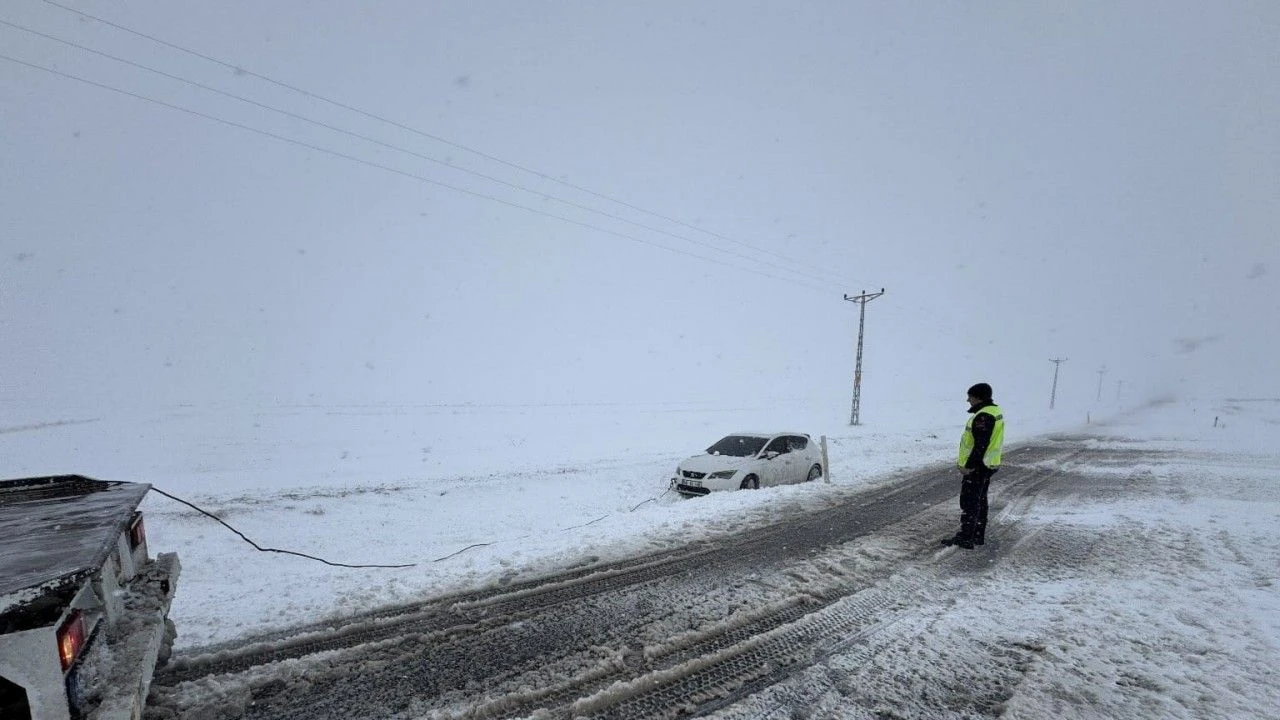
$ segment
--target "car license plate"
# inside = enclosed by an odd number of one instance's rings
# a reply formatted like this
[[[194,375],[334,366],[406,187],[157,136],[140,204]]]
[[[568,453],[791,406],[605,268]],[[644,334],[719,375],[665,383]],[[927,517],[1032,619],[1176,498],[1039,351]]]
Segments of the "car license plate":
[[[694,487],[703,487],[703,483],[698,480],[686,479],[684,484]]]

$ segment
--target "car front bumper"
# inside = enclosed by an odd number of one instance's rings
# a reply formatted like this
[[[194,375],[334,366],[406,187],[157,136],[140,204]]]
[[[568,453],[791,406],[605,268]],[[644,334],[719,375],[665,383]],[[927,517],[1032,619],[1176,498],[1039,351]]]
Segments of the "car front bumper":
[[[732,490],[740,488],[741,481],[735,476],[731,478],[714,478],[704,477],[700,479],[687,478],[683,474],[678,474],[671,479],[672,486],[679,494],[687,496],[695,496],[706,495],[713,491]]]

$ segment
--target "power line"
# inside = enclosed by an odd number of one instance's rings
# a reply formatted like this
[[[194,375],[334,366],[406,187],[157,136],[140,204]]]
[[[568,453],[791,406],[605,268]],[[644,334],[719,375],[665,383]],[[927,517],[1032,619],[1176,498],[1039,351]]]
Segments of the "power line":
[[[520,171],[641,213],[801,266],[821,273],[834,275],[827,269],[801,262],[789,256],[756,246],[638,206],[555,177],[430,133],[256,72],[239,65],[205,54],[51,0],[43,0],[46,4],[95,21],[116,29],[229,69],[238,74],[254,77],[276,86],[415,134]]]
[[[826,292],[825,289],[792,279],[771,274],[754,268],[736,266],[722,261],[569,218],[426,177],[347,154],[208,114],[61,71],[0,54],[0,59],[107,90],[274,139],[351,161],[468,195],[613,236],[734,269],[748,272],[782,282],[786,282],[820,292]]]
[[[43,0],[46,4],[229,69],[240,75],[249,75],[274,85],[493,161],[622,206],[797,265],[833,275],[832,271],[805,263],[790,256],[752,245],[590,190],[469,147],[252,71],[240,66],[190,49],[50,0]],[[0,20],[3,24],[61,43],[287,116],[392,149],[519,190],[613,219],[755,263],[758,259],[588,207],[458,166],[316,120],[252,100],[63,39]],[[744,268],[717,260],[539,210],[349,156],[182,108],[170,105],[170,107],[313,149],[472,195],[630,240],[734,269],[744,269],[754,274],[816,290],[820,288],[791,278],[781,277],[752,268]],[[918,311],[919,318],[939,328],[949,328],[936,320],[936,309],[899,305],[904,309]],[[833,288],[831,281],[789,268],[774,266],[775,270],[791,273]],[[123,92],[109,86],[98,85],[103,88]],[[139,99],[152,100],[126,92]],[[48,69],[28,64],[37,69]]]
[[[112,86],[0,54],[5,60],[182,112],[351,161],[466,194],[625,239],[737,270],[744,270],[760,276],[789,283],[820,292],[827,290],[787,277],[782,277],[754,268],[745,268],[708,257],[533,208],[333,150],[245,125]],[[432,158],[286,111],[167,73],[141,64],[92,49],[0,19],[1,24],[64,44],[206,90],[348,135],[437,162]],[[933,311],[914,305],[902,305],[902,309],[918,311],[920,318],[941,328],[947,327],[937,321]],[[502,184],[521,189],[540,196],[546,195],[498,180]],[[775,268],[780,270],[801,274],[786,268]],[[731,253],[748,260],[755,260],[735,253]],[[820,278],[810,277],[814,281],[823,282]],[[713,250],[725,250],[707,245]],[[677,234],[672,237],[686,239]],[[455,169],[466,170],[445,164]],[[478,173],[471,174],[487,177]]]
[[[650,231],[756,263],[759,259],[709,243],[631,220],[615,214],[593,208],[473,170],[452,164],[424,154],[296,113],[244,97],[146,65],[91,48],[72,41],[1,19],[0,24],[55,42],[127,65],[216,94],[380,146],[459,171],[507,187],[561,203],[573,208],[625,223]],[[829,282],[824,278],[797,270],[775,266],[775,269],[791,273],[818,282]],[[758,252],[769,252],[758,248]]]
[[[753,245],[629,203],[447,139],[253,71],[236,64],[211,56],[51,0],[43,0],[46,4],[231,70],[237,74],[254,77],[276,86],[489,160],[630,209],[782,260],[797,266],[813,269],[834,278],[834,272],[781,253]],[[492,181],[626,223],[747,260],[755,264],[758,260],[717,246],[699,242],[683,235],[668,232],[507,182],[355,133],[250,100],[142,65],[82,47],[61,38],[46,37],[205,89],[374,143]],[[936,319],[936,309],[898,305],[904,309],[915,308],[920,319],[940,328],[950,329]],[[569,220],[556,215],[519,206],[523,209],[560,219],[638,242],[645,242],[628,235]],[[834,288],[833,281],[788,268],[774,266],[776,270],[791,273]],[[742,269],[737,266],[654,243],[648,244],[736,269]],[[812,285],[750,269],[755,274],[788,282],[816,290]],[[422,178],[426,182],[440,182]]]

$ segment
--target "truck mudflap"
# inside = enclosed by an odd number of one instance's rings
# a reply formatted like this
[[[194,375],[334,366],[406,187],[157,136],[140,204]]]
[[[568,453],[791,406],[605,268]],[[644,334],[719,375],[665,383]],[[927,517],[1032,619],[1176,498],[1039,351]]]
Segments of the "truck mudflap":
[[[175,635],[168,613],[176,588],[181,566],[175,553],[161,553],[137,574],[124,592],[123,603],[126,612],[105,630],[107,643],[95,643],[99,648],[110,647],[110,652],[92,653],[73,671],[77,677],[68,679],[68,692],[84,694],[82,698],[72,698],[73,704],[92,707],[84,716],[88,720],[137,720],[141,718],[156,664],[167,660]]]

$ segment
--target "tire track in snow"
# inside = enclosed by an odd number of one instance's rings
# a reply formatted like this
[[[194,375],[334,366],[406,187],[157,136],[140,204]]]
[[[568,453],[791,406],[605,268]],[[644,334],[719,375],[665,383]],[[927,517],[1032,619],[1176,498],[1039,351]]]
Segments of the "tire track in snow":
[[[869,659],[891,644],[913,645],[936,620],[936,608],[942,601],[950,605],[977,590],[972,575],[956,588],[937,592],[948,572],[968,575],[976,558],[985,570],[990,566],[974,554],[943,550],[937,564],[915,568],[878,587],[847,596],[788,625],[748,639],[713,656],[696,658],[665,672],[652,673],[579,702],[570,709],[570,717],[584,716],[606,720],[653,720],[702,715],[722,709],[839,653]],[[1086,563],[1097,543],[1060,542],[1052,533],[1034,532],[1026,542],[1019,542],[1001,562],[1018,562],[1018,555],[1052,554],[1064,565],[1078,568]],[[1011,666],[1025,666],[1024,654],[1004,653]],[[1006,698],[1017,683],[1017,673],[1012,674]]]
[[[602,692],[611,683],[626,686],[653,684],[661,681],[675,684],[675,690],[664,690],[655,702],[660,705],[687,707],[701,696],[715,697],[713,689],[726,684],[741,683],[742,658],[723,659],[725,678],[708,677],[703,668],[711,658],[738,650],[787,626],[794,626],[852,595],[860,596],[856,606],[857,612],[844,622],[858,622],[900,601],[908,593],[893,583],[903,583],[902,577],[893,576],[885,580],[888,590],[868,587],[863,583],[836,584],[789,598],[770,611],[745,621],[737,619],[698,632],[694,642],[641,649],[647,674],[626,680],[627,668],[618,668],[611,672],[594,671],[557,687],[503,697],[460,714],[446,717],[473,718],[507,718],[524,716],[537,711],[556,717],[577,716],[584,708],[569,706],[575,698]],[[918,591],[925,584],[936,582],[936,569],[930,566],[943,551],[930,545],[923,546],[905,561],[912,567],[923,566],[927,582],[919,581],[912,586]],[[1036,493],[1052,480],[1050,471],[1042,469],[1019,481],[1022,493]],[[856,632],[846,643],[869,642],[871,636],[895,622],[884,620]],[[621,717],[631,717],[628,713],[640,712],[636,717],[647,717],[642,710],[623,710]],[[759,678],[778,678],[777,673],[759,671]],[[654,703],[638,699],[633,703],[646,708]],[[700,673],[698,677],[686,682],[682,674]],[[777,664],[778,657],[769,656],[766,664]],[[1003,521],[1011,524],[1016,518],[1014,512]],[[793,657],[799,663],[807,651],[803,651]]]
[[[648,584],[668,585],[694,574],[718,582],[761,564],[779,565],[793,562],[797,555],[839,545],[930,512],[941,503],[954,502],[953,470],[941,471],[926,471],[848,503],[794,518],[788,523],[750,530],[725,540],[598,568],[580,569],[562,576],[452,597],[363,618],[337,629],[314,626],[293,635],[192,657],[158,676],[157,687],[180,699],[185,685],[235,685],[227,675],[239,673],[241,687],[228,693],[238,696],[246,717],[351,717],[352,707],[368,710],[364,700],[350,697],[360,687],[337,687],[330,682],[352,672],[361,679],[357,686],[377,691],[387,712],[428,712],[446,706],[475,708],[468,716],[485,716],[479,707],[466,702],[466,695],[484,696],[483,685],[500,686],[521,673],[520,665],[538,664],[540,657],[554,663],[583,653],[600,644],[625,647],[624,638],[652,620],[649,612],[619,623],[608,603],[593,616],[585,610],[563,612],[590,598],[612,595],[617,606],[622,593],[641,591]],[[754,642],[841,599],[842,594],[867,590],[865,576],[860,590],[855,584],[836,592],[806,593],[804,603],[787,603],[757,619],[751,628],[716,628],[680,652],[653,651],[649,667],[678,668],[731,648]],[[594,662],[594,670],[574,676],[557,691],[542,697],[542,707],[562,705],[638,672],[627,664],[638,656],[633,649],[614,664]],[[491,649],[505,638],[508,647],[533,653],[509,666],[489,662],[484,672],[468,673],[464,667],[441,682],[424,682],[421,675],[402,664],[405,657],[417,657],[416,667],[438,678],[437,668],[470,658],[492,658]],[[1070,454],[1065,447],[1032,447],[1009,452],[1018,462],[1041,463]],[[508,717],[499,707],[524,707],[532,697],[502,696],[484,706]],[[879,581],[891,570],[882,567],[872,580]],[[299,704],[299,692],[315,705]]]

